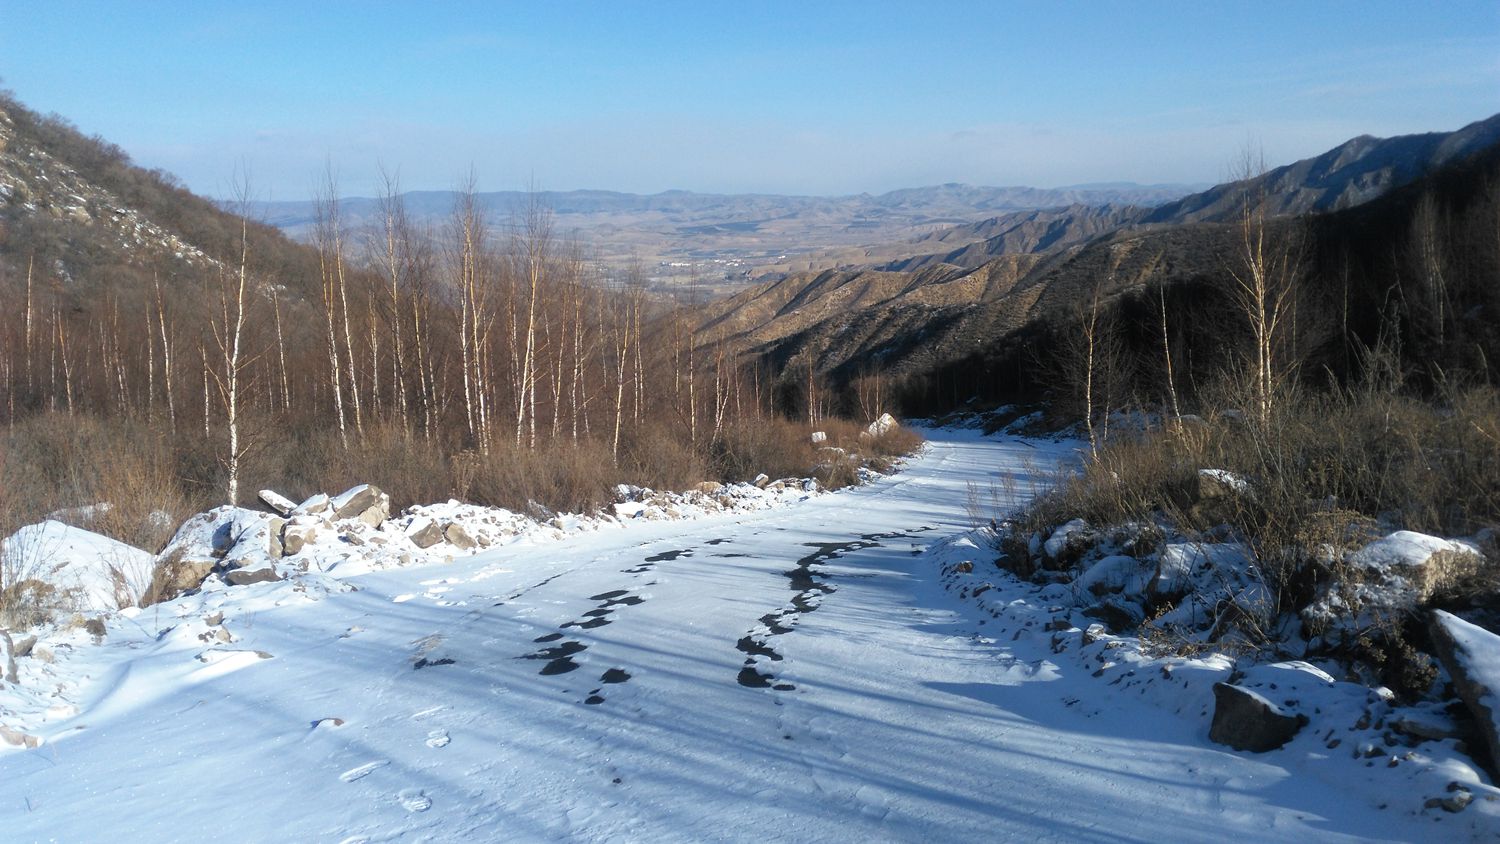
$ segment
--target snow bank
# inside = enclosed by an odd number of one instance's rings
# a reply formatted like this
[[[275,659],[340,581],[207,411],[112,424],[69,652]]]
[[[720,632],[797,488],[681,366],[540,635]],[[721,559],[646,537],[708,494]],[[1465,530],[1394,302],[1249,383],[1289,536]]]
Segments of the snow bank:
[[[47,599],[52,610],[88,613],[110,612],[136,604],[150,580],[153,558],[149,553],[101,535],[53,520],[22,528],[4,541],[0,556],[8,581],[38,580],[54,589]]]

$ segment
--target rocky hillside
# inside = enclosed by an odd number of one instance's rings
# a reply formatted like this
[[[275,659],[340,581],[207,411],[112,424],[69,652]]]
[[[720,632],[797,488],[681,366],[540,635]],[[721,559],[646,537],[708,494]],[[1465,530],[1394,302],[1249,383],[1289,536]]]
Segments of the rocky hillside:
[[[33,265],[38,285],[58,284],[77,306],[87,308],[92,296],[103,286],[127,297],[156,274],[168,285],[212,271],[216,258],[227,254],[240,229],[239,218],[185,189],[171,175],[136,167],[120,148],[98,137],[88,137],[60,116],[38,114],[0,91],[0,283],[13,282]],[[269,268],[306,265],[310,252],[269,227],[251,223],[251,240],[258,262]]]
[[[1288,215],[1347,209],[1369,201],[1438,168],[1465,159],[1500,142],[1500,113],[1452,132],[1409,135],[1383,139],[1365,135],[1350,140],[1321,155],[1276,168],[1246,182],[1232,182],[1162,205],[1142,217],[1142,223],[1176,223],[1230,220],[1237,213],[1246,190],[1268,198],[1271,214]]]
[[[972,269],[999,255],[1056,250],[1132,226],[1232,221],[1247,191],[1267,198],[1272,215],[1294,215],[1345,209],[1367,202],[1432,170],[1463,159],[1500,141],[1500,114],[1452,132],[1420,134],[1383,139],[1366,136],[1355,138],[1321,155],[1276,168],[1248,181],[1225,183],[1197,193],[1155,204],[1099,204],[1095,196],[1080,196],[1079,201],[1066,206],[1041,206],[933,231],[912,240],[856,250],[836,250],[788,258],[779,265],[783,271],[812,270],[835,267],[874,266],[887,270],[916,270],[944,263]]]
[[[1067,319],[1098,285],[1108,305],[1139,299],[1141,290],[1166,286],[1192,301],[1213,299],[1233,250],[1231,217],[1223,200],[1193,205],[1179,213],[1194,220],[1123,226],[1050,251],[1001,254],[970,268],[946,262],[915,261],[911,271],[849,269],[793,274],[714,304],[702,323],[711,336],[734,336],[778,365],[804,372],[809,360],[837,385],[876,365],[896,375],[921,379],[940,372],[962,381],[982,369],[971,365],[975,355],[1004,358],[1008,381],[1014,386],[1049,325]],[[1277,218],[1273,225],[1294,228],[1306,237],[1309,285],[1321,296],[1330,296],[1333,278],[1350,287],[1340,308],[1354,308],[1373,338],[1380,308],[1376,290],[1389,292],[1396,281],[1414,282],[1408,266],[1413,221],[1421,196],[1437,191],[1453,239],[1455,253],[1464,253],[1483,237],[1476,193],[1494,169],[1500,145],[1479,146],[1500,123],[1499,117],[1451,135],[1398,139],[1366,149],[1362,165],[1350,158],[1349,145],[1313,161],[1343,160],[1344,189],[1329,188],[1328,202],[1352,203],[1357,172],[1367,174],[1363,184],[1394,184],[1420,167],[1448,163],[1398,190],[1387,190],[1379,199],[1332,214]],[[995,236],[1023,248],[1059,219],[1032,214],[1033,228],[1015,227]],[[1305,178],[1275,198],[1274,209],[1297,208],[1315,201]],[[1201,321],[1185,330],[1199,332],[1205,357],[1223,354],[1222,329]],[[1329,168],[1302,162],[1265,176],[1274,191],[1298,173],[1326,172]],[[1157,317],[1142,311],[1131,331],[1145,338]],[[1226,197],[1233,186],[1222,186],[1199,196]],[[984,248],[972,245],[949,254],[983,254]],[[1421,157],[1395,155],[1397,151],[1426,150]]]

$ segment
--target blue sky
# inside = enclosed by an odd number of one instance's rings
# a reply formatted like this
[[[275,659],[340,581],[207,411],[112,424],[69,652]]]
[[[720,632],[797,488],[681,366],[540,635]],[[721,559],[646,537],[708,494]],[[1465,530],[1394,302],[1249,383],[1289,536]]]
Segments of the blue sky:
[[[241,166],[258,194],[273,199],[305,199],[331,160],[346,194],[370,193],[379,163],[398,170],[407,189],[449,189],[472,164],[482,189],[583,188],[822,194],[868,192],[943,182],[1048,186],[1104,181],[1209,182],[1220,180],[1233,153],[1252,138],[1275,164],[1315,154],[1355,135],[1449,130],[1500,111],[1500,2],[957,2],[426,3],[0,0],[0,82],[37,111],[54,111],[120,145],[139,163],[173,172],[198,192],[222,196]]]

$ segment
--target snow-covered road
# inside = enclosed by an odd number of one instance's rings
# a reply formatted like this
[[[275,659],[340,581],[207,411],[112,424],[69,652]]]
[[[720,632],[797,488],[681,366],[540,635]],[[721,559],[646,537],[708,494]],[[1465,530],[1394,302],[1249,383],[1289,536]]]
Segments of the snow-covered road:
[[[138,616],[141,625],[206,631],[196,612],[223,612],[234,643],[186,647],[179,634],[145,638],[127,661],[101,662],[88,706],[37,750],[0,753],[0,839],[78,841],[684,840],[1123,841],[1414,839],[1433,829],[1424,819],[1376,813],[1322,782],[1287,771],[1274,757],[1241,755],[1206,743],[1207,720],[1183,718],[1105,688],[1078,669],[1052,662],[1041,644],[986,637],[986,618],[943,592],[926,548],[968,525],[969,482],[1017,494],[1066,451],[1061,447],[942,431],[902,473],[865,487],[753,514],[638,524],[493,552],[447,565],[388,571],[350,579],[353,592],[263,584],[229,591],[180,620]]]

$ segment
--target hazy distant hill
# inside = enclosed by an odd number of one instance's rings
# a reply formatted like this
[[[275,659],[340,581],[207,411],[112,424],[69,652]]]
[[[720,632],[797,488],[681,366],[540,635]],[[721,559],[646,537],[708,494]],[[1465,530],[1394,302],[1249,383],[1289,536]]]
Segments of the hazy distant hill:
[[[554,213],[559,234],[574,234],[604,262],[619,267],[639,259],[650,275],[687,277],[694,266],[708,279],[743,280],[766,271],[785,271],[787,256],[900,243],[960,224],[979,221],[1002,213],[1060,207],[1153,206],[1187,195],[1193,186],[1118,183],[1047,189],[1024,187],[982,187],[954,184],[836,197],[749,194],[727,195],[674,191],[645,195],[592,190],[539,193],[539,197]],[[315,220],[314,204],[310,201],[261,202],[252,208],[257,217],[299,239],[308,238]],[[452,211],[456,194],[448,191],[416,191],[405,194],[408,212],[417,220],[441,226]],[[477,197],[493,222],[502,227],[529,198],[524,192],[483,192]],[[376,221],[379,203],[367,198],[344,199],[341,211],[350,226]],[[884,260],[912,255],[904,251],[885,255]]]
[[[1106,205],[1095,202],[1109,186],[1079,186],[1080,201],[1066,207],[1037,206],[931,232],[904,242],[887,243],[863,249],[831,250],[788,258],[776,268],[788,272],[867,265],[887,270],[916,270],[944,263],[972,269],[999,255],[1048,251],[1076,244],[1114,230],[1141,225],[1231,221],[1246,190],[1267,195],[1271,214],[1284,215],[1345,209],[1367,202],[1432,170],[1500,142],[1500,114],[1452,132],[1419,134],[1382,139],[1362,135],[1318,156],[1279,167],[1247,182],[1231,182],[1147,207],[1147,203],[1131,203],[1124,194],[1119,202]]]

